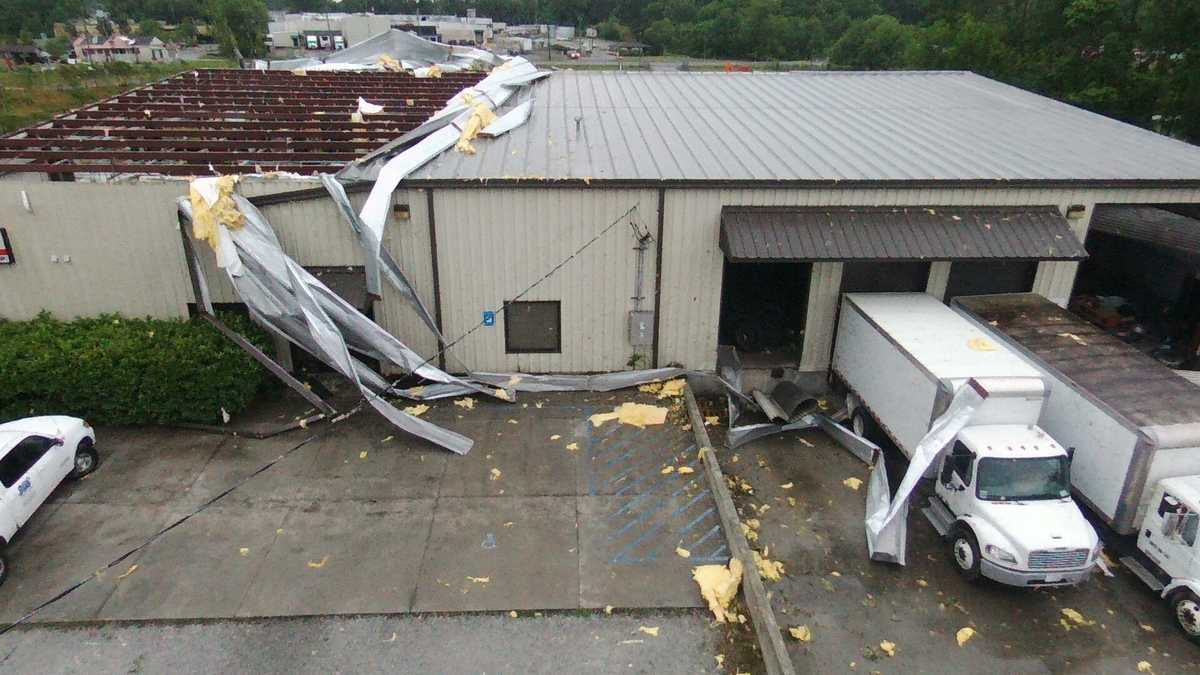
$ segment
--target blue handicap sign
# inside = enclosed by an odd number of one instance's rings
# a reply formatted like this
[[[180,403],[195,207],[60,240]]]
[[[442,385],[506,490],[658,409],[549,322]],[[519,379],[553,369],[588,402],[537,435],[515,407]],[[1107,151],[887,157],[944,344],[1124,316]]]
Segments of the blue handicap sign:
[[[495,312],[488,310],[482,312],[484,326],[494,326],[496,319]]]

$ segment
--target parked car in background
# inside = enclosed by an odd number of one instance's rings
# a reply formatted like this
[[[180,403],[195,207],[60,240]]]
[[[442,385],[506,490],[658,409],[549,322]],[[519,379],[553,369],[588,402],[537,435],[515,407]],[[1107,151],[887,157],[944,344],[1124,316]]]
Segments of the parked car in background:
[[[6,579],[9,567],[5,549],[17,531],[23,527],[59,484],[66,478],[78,479],[92,472],[99,463],[94,430],[82,419],[66,416],[39,416],[0,424],[0,585]]]

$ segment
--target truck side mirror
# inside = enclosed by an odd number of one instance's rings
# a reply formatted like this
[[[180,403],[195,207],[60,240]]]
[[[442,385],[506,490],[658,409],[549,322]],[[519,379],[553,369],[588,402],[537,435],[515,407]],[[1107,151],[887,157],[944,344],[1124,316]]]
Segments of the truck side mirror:
[[[1075,453],[1075,447],[1071,446],[1066,449],[1066,453],[1067,457],[1069,463],[1073,461],[1073,457]]]

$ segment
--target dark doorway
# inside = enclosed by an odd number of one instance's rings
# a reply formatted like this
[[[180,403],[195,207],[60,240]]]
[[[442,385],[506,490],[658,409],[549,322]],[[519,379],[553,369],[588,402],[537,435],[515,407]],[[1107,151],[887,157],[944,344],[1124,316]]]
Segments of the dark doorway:
[[[1007,260],[1005,261],[956,261],[952,262],[944,300],[948,302],[955,297],[962,296],[1028,292],[1032,290],[1039,262],[1031,260]]]
[[[811,265],[807,263],[733,263],[725,261],[719,328],[719,344],[736,346],[740,354],[770,354],[778,356],[781,362],[798,359],[803,339]]]
[[[928,281],[930,262],[873,262],[849,262],[844,264],[841,288],[841,293],[910,292],[925,292]]]

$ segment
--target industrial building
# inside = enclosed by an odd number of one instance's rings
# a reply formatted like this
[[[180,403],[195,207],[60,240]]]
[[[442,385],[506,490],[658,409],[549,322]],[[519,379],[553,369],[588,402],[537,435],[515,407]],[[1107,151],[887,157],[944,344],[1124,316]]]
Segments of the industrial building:
[[[449,150],[410,175],[394,193],[384,242],[452,340],[559,265],[553,277],[452,348],[446,367],[498,372],[596,372],[669,364],[713,371],[721,344],[736,348],[749,368],[823,372],[828,366],[841,292],[923,290],[945,301],[958,294],[1031,290],[1066,305],[1097,205],[1182,205],[1200,203],[1200,148],[965,72],[809,72],[794,73],[558,72],[532,86],[505,108],[533,99],[529,122],[496,139],[475,139],[473,154]],[[192,298],[173,200],[187,192],[186,175],[257,174],[240,185],[269,219],[289,255],[307,267],[361,274],[364,252],[313,174],[330,173],[419,124],[476,74],[420,80],[404,73],[196,72],[131,92],[0,139],[0,222],[14,263],[0,266],[0,318],[23,319],[45,309],[63,317],[109,313],[186,317]],[[423,355],[438,352],[437,340],[390,286],[379,299],[358,300],[379,324]],[[357,96],[385,105],[385,113],[358,122],[350,118]],[[208,275],[218,302],[238,302],[216,271]],[[372,182],[346,184],[357,208]]]

